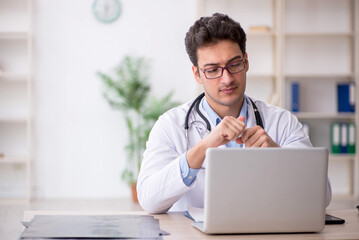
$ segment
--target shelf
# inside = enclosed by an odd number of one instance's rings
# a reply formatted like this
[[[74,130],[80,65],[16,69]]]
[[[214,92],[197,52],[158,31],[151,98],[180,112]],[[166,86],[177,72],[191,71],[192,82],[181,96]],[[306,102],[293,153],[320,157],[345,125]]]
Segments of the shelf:
[[[275,33],[272,31],[257,31],[259,32],[253,31],[248,31],[247,33],[246,31],[246,36],[251,37],[258,37],[256,36],[265,37],[271,37],[275,36]]]
[[[355,154],[336,154],[330,153],[329,156],[329,160],[339,161],[354,160],[355,158]]]
[[[353,37],[355,33],[351,32],[341,32],[343,33],[335,32],[288,32],[284,34],[287,37]]]
[[[352,113],[337,113],[338,97],[338,83],[354,83],[358,88],[359,82],[358,46],[359,32],[359,0],[309,0],[237,1],[233,0],[227,1],[203,0],[201,4],[201,13],[198,17],[211,14],[219,9],[241,23],[247,34],[247,51],[250,63],[250,69],[247,73],[247,83],[246,94],[254,98],[266,101],[272,100],[274,104],[284,108],[291,109],[291,82],[296,82],[300,83],[299,98],[299,108],[302,112],[294,113],[301,122],[307,122],[310,127],[310,138],[314,146],[323,146],[330,149],[331,131],[331,122],[355,123],[358,130],[359,122],[358,112]],[[331,166],[334,173],[332,181],[333,194],[347,192],[348,189],[350,194],[359,197],[359,159],[357,150],[357,154],[330,154]],[[252,32],[250,27],[256,27]],[[359,104],[357,96],[356,107]],[[357,134],[356,141],[359,139]]]
[[[298,113],[292,113],[299,119],[320,119],[324,119],[343,120],[355,120],[355,113],[329,113],[311,112],[302,112]]]
[[[268,73],[248,73],[247,76],[247,78],[274,78],[275,76],[274,74]]]
[[[28,80],[29,76],[29,75],[25,73],[7,72],[1,72],[0,70],[0,81],[7,81],[26,82]]]
[[[33,34],[32,29],[33,1],[29,0],[2,0],[0,3],[0,148],[0,203],[28,202],[31,197],[31,164],[32,140],[32,76],[32,61],[33,47],[32,38]]]
[[[25,204],[29,202],[30,200],[30,199],[25,197],[21,198],[1,198],[0,196],[0,204],[7,204],[5,205],[12,204],[10,205],[17,204]]]
[[[16,116],[6,117],[0,116],[0,124],[3,123],[25,123],[30,119],[26,116],[22,117],[19,116],[15,117]]]
[[[18,38],[0,38],[0,53],[1,69],[3,73],[29,73],[30,71],[29,58],[29,54],[31,54],[29,43],[26,39]]]
[[[27,164],[29,162],[30,158],[26,156],[10,156],[8,157],[0,157],[0,164]]]
[[[29,35],[29,33],[25,31],[0,31],[0,39],[7,38],[5,39],[10,38],[14,39],[13,38],[27,39]]]
[[[300,78],[304,79],[327,78],[333,79],[334,78],[348,78],[352,79],[354,77],[354,73],[344,73],[326,74],[316,74],[318,73],[310,74],[292,74],[288,73],[284,75],[287,78]]]

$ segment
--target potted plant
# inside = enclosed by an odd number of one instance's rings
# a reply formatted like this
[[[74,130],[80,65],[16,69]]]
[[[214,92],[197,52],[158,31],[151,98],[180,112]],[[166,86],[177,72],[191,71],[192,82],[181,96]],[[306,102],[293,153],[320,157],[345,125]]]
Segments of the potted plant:
[[[160,115],[178,104],[171,101],[172,93],[170,93],[161,99],[157,99],[149,96],[151,88],[148,82],[148,76],[147,72],[148,68],[148,64],[144,58],[129,56],[125,56],[118,67],[114,70],[115,76],[99,72],[98,75],[102,81],[104,86],[103,95],[111,107],[122,112],[128,131],[128,142],[125,147],[126,153],[126,166],[121,175],[122,180],[131,186],[133,199],[137,202],[136,183],[142,160],[142,155],[145,149],[145,145],[153,125]]]

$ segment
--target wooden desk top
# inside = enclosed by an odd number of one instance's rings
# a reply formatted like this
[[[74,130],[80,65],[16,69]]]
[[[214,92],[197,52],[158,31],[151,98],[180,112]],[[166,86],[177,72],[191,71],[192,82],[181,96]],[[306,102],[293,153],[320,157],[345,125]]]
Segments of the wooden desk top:
[[[347,210],[337,210],[327,211],[327,213],[345,219],[345,224],[337,225],[326,225],[324,229],[321,233],[287,234],[254,234],[232,235],[207,235],[194,228],[191,224],[192,221],[186,217],[180,212],[175,212],[167,214],[152,215],[156,218],[160,220],[160,225],[161,229],[170,233],[172,235],[164,236],[164,239],[244,239],[316,239],[359,239],[359,214],[357,209],[349,209]],[[132,214],[149,215],[144,212],[87,212],[66,211],[25,211],[24,214],[23,221],[30,221],[36,215],[109,215]]]

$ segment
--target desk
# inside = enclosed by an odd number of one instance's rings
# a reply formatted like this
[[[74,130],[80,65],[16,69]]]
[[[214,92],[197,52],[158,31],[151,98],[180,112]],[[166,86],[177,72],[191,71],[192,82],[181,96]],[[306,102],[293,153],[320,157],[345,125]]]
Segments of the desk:
[[[349,209],[347,210],[337,210],[329,211],[326,213],[345,219],[347,223],[340,225],[326,225],[324,229],[321,233],[299,234],[261,234],[227,235],[207,235],[203,233],[191,226],[192,221],[183,215],[183,213],[177,212],[166,214],[152,215],[159,220],[161,229],[172,234],[168,236],[164,236],[164,239],[244,239],[318,239],[359,239],[359,214],[357,209]],[[24,214],[23,221],[30,221],[36,215],[111,215],[132,214],[149,215],[144,212],[84,212],[69,211],[65,212],[61,211],[25,211]]]

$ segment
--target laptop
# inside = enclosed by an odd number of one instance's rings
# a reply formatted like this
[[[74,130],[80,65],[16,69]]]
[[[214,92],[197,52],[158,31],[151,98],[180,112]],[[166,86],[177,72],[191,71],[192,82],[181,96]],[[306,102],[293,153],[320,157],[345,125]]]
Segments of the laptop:
[[[326,148],[299,148],[294,149],[282,148],[209,148],[206,153],[204,216],[203,222],[194,222],[193,226],[208,234],[260,233],[319,232],[323,230],[325,222],[326,194],[327,188],[328,152]]]

